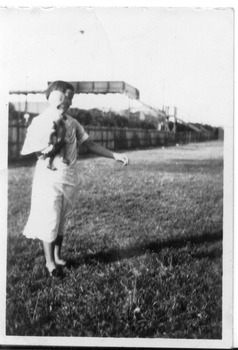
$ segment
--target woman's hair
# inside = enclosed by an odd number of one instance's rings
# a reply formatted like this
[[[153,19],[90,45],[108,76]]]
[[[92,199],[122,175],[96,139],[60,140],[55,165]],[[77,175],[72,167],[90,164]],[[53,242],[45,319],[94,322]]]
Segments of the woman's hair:
[[[51,83],[50,84],[45,92],[47,100],[48,100],[49,96],[53,90],[54,92],[55,90],[60,91],[64,93],[67,91],[65,90],[72,90],[74,93],[74,87],[70,83],[63,81],[55,81]]]

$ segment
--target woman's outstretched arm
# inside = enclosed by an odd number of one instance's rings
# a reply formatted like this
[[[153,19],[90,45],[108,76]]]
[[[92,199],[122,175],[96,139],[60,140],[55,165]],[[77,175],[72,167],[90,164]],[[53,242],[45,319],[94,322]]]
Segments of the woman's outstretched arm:
[[[95,154],[108,158],[114,159],[123,163],[123,165],[128,165],[129,163],[129,161],[127,155],[124,153],[119,153],[113,152],[99,144],[95,143],[94,141],[89,138],[83,143],[89,151]]]

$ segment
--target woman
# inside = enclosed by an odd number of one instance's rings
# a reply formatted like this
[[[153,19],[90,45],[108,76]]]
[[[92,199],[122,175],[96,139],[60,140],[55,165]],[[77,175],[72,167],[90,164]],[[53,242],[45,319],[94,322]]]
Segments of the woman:
[[[115,153],[98,144],[94,143],[81,125],[74,119],[66,114],[72,102],[74,94],[74,89],[72,85],[66,82],[60,81],[56,81],[49,86],[46,92],[46,97],[49,102],[49,108],[43,113],[34,119],[28,129],[26,139],[21,154],[24,155],[36,152],[38,157],[33,182],[30,214],[24,231],[24,235],[29,238],[39,238],[43,243],[44,251],[46,262],[46,267],[50,275],[57,275],[57,267],[66,265],[66,261],[63,260],[60,255],[63,238],[63,234],[66,228],[67,220],[73,209],[77,198],[78,176],[77,161],[77,144],[84,144],[89,151],[101,156],[113,159],[121,162],[126,166],[129,162],[126,154]],[[53,165],[58,171],[53,171],[48,168],[48,161],[45,155],[48,149],[49,134],[54,121],[63,117],[65,118],[66,134],[66,155],[61,152],[54,157]],[[64,156],[66,156],[69,164],[64,163]]]

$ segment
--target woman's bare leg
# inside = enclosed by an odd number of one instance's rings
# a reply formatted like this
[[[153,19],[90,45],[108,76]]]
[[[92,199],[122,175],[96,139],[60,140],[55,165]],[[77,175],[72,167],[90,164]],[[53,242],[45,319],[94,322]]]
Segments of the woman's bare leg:
[[[61,258],[61,249],[63,240],[63,236],[59,235],[58,235],[54,243],[54,260],[57,265],[64,266],[66,265],[66,261],[62,259]]]
[[[56,270],[56,266],[54,258],[54,252],[53,254],[54,248],[54,242],[51,242],[51,243],[43,241],[43,245],[45,256],[46,262],[46,266],[50,274],[55,268]]]

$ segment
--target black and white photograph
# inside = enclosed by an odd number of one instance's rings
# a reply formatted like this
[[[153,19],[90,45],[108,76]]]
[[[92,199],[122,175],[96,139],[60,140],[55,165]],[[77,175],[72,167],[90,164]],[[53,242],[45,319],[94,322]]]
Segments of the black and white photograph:
[[[1,287],[1,345],[88,346],[231,348],[233,344],[234,301],[233,296],[233,243],[234,75],[234,7],[220,7],[86,6],[65,6],[0,7],[0,19],[2,120],[1,141],[6,147],[2,148],[1,179],[1,228],[1,273],[3,277]]]

